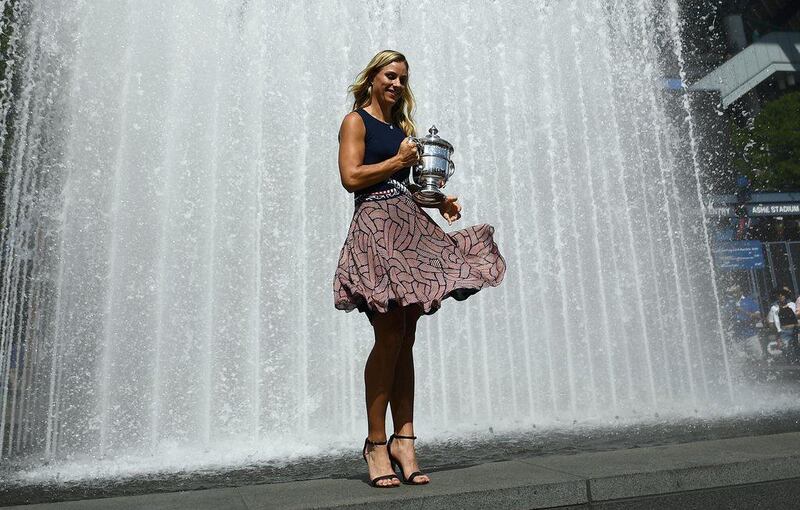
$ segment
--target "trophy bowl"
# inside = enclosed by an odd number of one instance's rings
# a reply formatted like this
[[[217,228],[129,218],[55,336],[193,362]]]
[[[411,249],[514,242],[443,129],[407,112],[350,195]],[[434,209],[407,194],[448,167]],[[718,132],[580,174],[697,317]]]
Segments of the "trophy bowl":
[[[451,144],[437,135],[438,129],[433,125],[429,130],[429,134],[424,137],[410,139],[415,143],[420,154],[420,163],[411,167],[409,178],[413,200],[422,206],[437,206],[446,198],[445,194],[441,191],[445,186],[449,178],[453,175],[455,166],[451,158],[454,149]]]

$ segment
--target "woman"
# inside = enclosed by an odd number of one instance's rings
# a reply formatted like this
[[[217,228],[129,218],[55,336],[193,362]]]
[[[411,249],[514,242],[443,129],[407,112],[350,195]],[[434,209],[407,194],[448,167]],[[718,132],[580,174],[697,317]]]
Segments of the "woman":
[[[462,300],[487,285],[496,286],[502,281],[505,271],[505,262],[492,239],[493,227],[483,224],[447,234],[412,200],[403,182],[407,180],[410,166],[419,161],[416,145],[408,138],[416,132],[412,115],[414,100],[408,81],[409,67],[404,55],[387,49],[375,55],[350,88],[354,96],[353,110],[343,120],[339,134],[340,149],[338,159],[341,181],[347,191],[355,194],[355,212],[340,257],[334,280],[335,308],[350,311],[356,308],[366,314],[374,330],[375,343],[366,363],[365,376],[368,434],[362,453],[368,465],[371,486],[384,488],[398,486],[401,482],[393,472],[397,467],[404,484],[427,484],[431,478],[420,472],[415,455],[413,418],[414,384],[413,346],[417,321],[424,314],[433,314],[447,296]],[[461,208],[455,196],[448,196],[437,209],[449,224],[459,219]],[[387,442],[385,428],[385,414],[390,403],[394,432]]]
[[[790,361],[795,361],[798,351],[798,347],[796,341],[798,324],[797,311],[794,303],[790,300],[792,296],[791,292],[788,288],[784,287],[775,291],[776,302],[772,307],[770,311],[770,315],[777,333],[776,341],[779,349],[785,352]]]

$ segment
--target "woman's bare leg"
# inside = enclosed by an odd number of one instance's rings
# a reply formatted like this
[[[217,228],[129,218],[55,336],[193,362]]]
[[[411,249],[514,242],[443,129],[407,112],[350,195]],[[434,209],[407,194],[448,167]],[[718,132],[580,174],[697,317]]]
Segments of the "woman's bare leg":
[[[417,323],[422,314],[422,308],[418,305],[406,306],[405,321],[405,332],[395,367],[392,393],[391,398],[391,407],[395,434],[407,436],[414,436],[413,418],[414,398],[415,387],[414,382],[414,371],[413,348]],[[415,454],[413,440],[397,439],[392,444],[392,453],[404,467],[404,476],[419,470]],[[421,475],[414,478],[415,483],[423,483],[430,480],[426,475]]]
[[[367,361],[364,374],[368,428],[368,437],[370,441],[381,442],[386,441],[385,422],[387,406],[391,397],[394,380],[395,368],[405,335],[405,310],[398,307],[386,313],[374,315],[372,322],[375,335],[375,343]],[[393,473],[385,446],[368,446],[367,453],[370,480],[382,475]],[[396,480],[379,480],[378,485],[396,485],[400,482]]]

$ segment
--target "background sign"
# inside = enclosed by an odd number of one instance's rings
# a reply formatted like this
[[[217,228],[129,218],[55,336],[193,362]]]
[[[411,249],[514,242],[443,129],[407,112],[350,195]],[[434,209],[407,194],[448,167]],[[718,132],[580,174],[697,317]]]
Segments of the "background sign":
[[[752,269],[760,269],[764,267],[764,259],[761,241],[749,240],[743,241],[731,241],[719,242],[713,249],[716,267],[723,270]]]
[[[800,203],[776,203],[770,204],[759,203],[755,204],[746,204],[747,217],[772,216],[783,216],[800,215]],[[723,204],[711,204],[706,207],[707,213],[719,216],[728,216],[732,217],[736,216],[735,207]]]

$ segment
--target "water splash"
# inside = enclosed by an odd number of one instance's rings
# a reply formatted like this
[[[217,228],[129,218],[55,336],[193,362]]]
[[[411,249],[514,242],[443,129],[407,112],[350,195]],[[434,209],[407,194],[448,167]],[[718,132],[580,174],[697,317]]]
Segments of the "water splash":
[[[669,112],[676,102],[658,87],[664,57],[681,62],[680,25],[676,3],[644,2],[467,2],[460,6],[395,1],[364,11],[350,3],[259,4],[218,0],[201,7],[190,1],[125,3],[66,2],[47,7],[21,0],[15,4],[26,26],[16,37],[15,95],[2,238],[0,455],[7,458],[156,455],[163,446],[214,449],[214,444],[258,444],[258,450],[285,451],[282,445],[323,449],[331,434],[354,439],[364,434],[362,366],[373,337],[366,318],[333,310],[330,281],[352,212],[352,199],[340,186],[336,165],[336,131],[349,106],[343,90],[376,50],[394,45],[409,57],[420,127],[436,123],[455,147],[459,172],[448,187],[465,205],[463,224],[490,222],[510,268],[502,288],[485,290],[463,303],[448,302],[436,316],[422,319],[417,337],[417,427],[444,435],[460,431],[650,416],[654,410],[679,417],[736,397],[718,311],[700,304],[714,302],[716,289],[699,201],[699,167],[688,98],[677,97],[689,129],[676,129]],[[661,38],[667,38],[676,53],[661,55]],[[449,17],[447,27],[431,22],[438,13]]]

